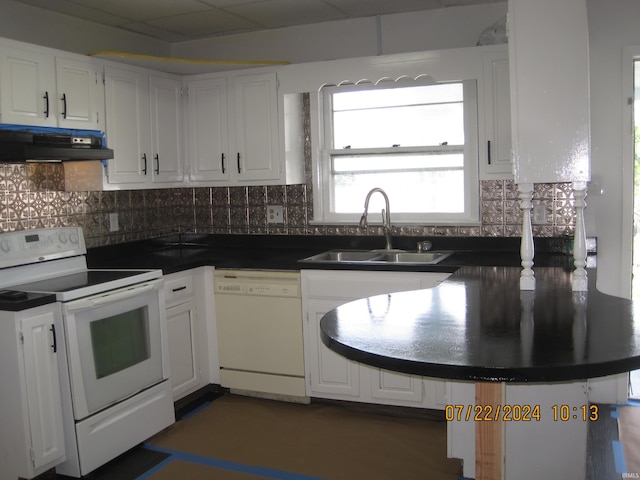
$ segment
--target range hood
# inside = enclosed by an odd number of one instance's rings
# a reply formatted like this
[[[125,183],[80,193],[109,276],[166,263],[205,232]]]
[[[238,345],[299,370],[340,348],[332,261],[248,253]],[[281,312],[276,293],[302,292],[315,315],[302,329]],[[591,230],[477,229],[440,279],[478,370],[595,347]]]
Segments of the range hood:
[[[112,149],[104,147],[104,133],[97,131],[50,129],[43,128],[30,130],[0,129],[0,162],[7,163],[30,162],[52,162],[98,160],[105,160],[114,158],[114,153]]]

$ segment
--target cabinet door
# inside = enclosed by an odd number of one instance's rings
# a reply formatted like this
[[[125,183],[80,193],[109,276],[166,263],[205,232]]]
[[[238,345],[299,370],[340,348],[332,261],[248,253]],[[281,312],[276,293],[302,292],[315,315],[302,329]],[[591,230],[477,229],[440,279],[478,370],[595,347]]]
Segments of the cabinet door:
[[[402,401],[403,403],[420,405],[423,401],[423,382],[421,377],[394,372],[365,365],[361,365],[361,375],[366,375],[370,383],[370,394],[372,399],[382,401],[379,403],[387,403],[387,401]]]
[[[151,175],[152,160],[150,142],[148,76],[140,72],[109,66],[105,70],[106,108],[107,120],[106,124],[108,145],[114,150],[114,159],[108,160],[108,181],[112,184],[144,184]]]
[[[326,347],[322,342],[320,335],[320,320],[324,314],[342,302],[333,301],[310,301],[307,307],[307,342],[305,346],[305,354],[309,368],[311,395],[320,397],[357,400],[360,395],[359,364],[345,358]]]
[[[200,383],[195,344],[196,333],[194,301],[187,302],[167,309],[167,333],[169,349],[170,373],[174,400],[181,398],[198,387]]]
[[[195,182],[218,181],[228,181],[230,177],[231,161],[228,140],[227,78],[210,78],[187,82],[187,108],[188,116],[187,120],[188,138],[187,150],[190,180]]]
[[[29,417],[29,424],[31,440],[32,460],[36,469],[60,459],[64,458],[65,450],[60,385],[57,355],[58,355],[55,335],[63,335],[61,331],[55,332],[55,315],[52,311],[32,317],[23,319],[21,323],[23,340],[23,356]]]
[[[437,379],[430,379],[389,371],[350,361],[326,347],[321,340],[319,322],[325,313],[341,304],[360,298],[381,295],[371,300],[371,308],[386,308],[386,293],[434,287],[448,277],[449,273],[436,272],[422,273],[339,271],[316,271],[304,270],[302,276],[302,289],[307,318],[307,326],[305,330],[305,346],[306,364],[311,382],[311,395],[320,397],[349,399],[346,395],[357,396],[356,400],[376,403],[434,408],[444,408],[445,382]]]
[[[101,76],[91,61],[83,61],[62,57],[56,57],[56,72],[58,112],[58,126],[68,128],[78,128],[104,130],[104,87]]]
[[[277,81],[275,72],[266,74],[241,75],[234,78],[235,146],[236,144],[234,164],[239,182],[278,179],[280,175],[278,132],[277,89]]]
[[[56,100],[54,66],[54,60],[52,56],[32,50],[21,50],[6,46],[0,48],[0,119],[2,123],[44,126],[56,126],[57,121],[56,114]]]
[[[500,178],[512,178],[513,172],[511,158],[511,117],[509,71],[508,51],[494,52],[485,54],[484,59],[485,94],[485,125],[486,143],[482,152],[485,161],[484,170],[489,174],[502,174]],[[492,175],[490,178],[497,178]]]
[[[149,81],[150,109],[151,119],[151,137],[152,145],[151,178],[154,183],[173,182],[181,182],[183,178],[182,170],[183,166],[183,144],[182,91],[181,81],[177,78],[150,76]]]

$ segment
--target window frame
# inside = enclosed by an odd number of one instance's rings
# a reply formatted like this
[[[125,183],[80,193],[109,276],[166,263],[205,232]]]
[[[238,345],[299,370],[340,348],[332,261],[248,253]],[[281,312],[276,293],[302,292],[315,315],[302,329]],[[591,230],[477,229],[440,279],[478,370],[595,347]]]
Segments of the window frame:
[[[344,85],[326,85],[319,89],[317,96],[312,96],[311,109],[312,131],[319,133],[317,148],[313,150],[313,172],[312,176],[313,186],[314,210],[313,223],[351,224],[358,223],[362,212],[351,214],[332,212],[333,198],[333,189],[331,184],[332,154],[376,153],[381,152],[387,153],[390,149],[335,149],[331,148],[332,130],[330,94],[338,88],[345,87],[352,90],[358,90],[372,88],[397,88],[436,84],[430,76],[419,76],[409,82],[403,76],[401,84],[397,79],[393,85],[385,81],[372,82],[366,81]],[[436,212],[405,213],[394,211],[392,196],[390,200],[391,219],[394,224],[480,225],[479,179],[478,168],[479,164],[478,139],[479,132],[477,80],[472,79],[444,82],[440,83],[463,83],[465,144],[463,148],[464,162],[463,166],[465,195],[464,211],[459,213]],[[395,147],[393,153],[404,153],[446,151],[458,147],[436,146],[424,147]],[[371,224],[381,223],[381,219],[371,216]]]

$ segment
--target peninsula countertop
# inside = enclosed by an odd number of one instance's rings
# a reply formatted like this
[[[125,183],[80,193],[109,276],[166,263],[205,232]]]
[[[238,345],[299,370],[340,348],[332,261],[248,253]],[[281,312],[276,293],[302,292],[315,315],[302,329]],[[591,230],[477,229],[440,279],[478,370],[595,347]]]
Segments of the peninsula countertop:
[[[461,380],[513,382],[554,382],[593,378],[629,371],[640,368],[640,314],[634,315],[634,306],[631,301],[603,294],[595,289],[596,270],[589,270],[589,290],[585,292],[571,292],[571,270],[566,268],[534,268],[537,283],[535,291],[521,291],[519,287],[520,267],[461,267],[439,286],[429,289],[381,295],[353,301],[328,312],[321,320],[321,338],[329,348],[350,359],[384,369],[425,376]]]

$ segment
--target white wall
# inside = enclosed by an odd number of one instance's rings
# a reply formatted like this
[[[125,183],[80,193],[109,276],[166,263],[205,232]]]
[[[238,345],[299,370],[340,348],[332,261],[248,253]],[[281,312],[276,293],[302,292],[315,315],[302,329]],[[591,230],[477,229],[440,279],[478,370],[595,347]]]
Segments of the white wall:
[[[203,40],[173,43],[173,56],[194,56],[200,58],[286,60],[296,63],[319,61],[398,53],[474,46],[483,30],[494,23],[507,13],[507,3],[504,1],[480,6],[458,7],[384,16],[331,22],[250,33],[231,35]]]
[[[85,54],[101,50],[128,51],[153,55],[168,55],[170,51],[169,44],[138,34],[119,31],[113,28],[86,21],[75,19],[66,15],[50,12],[9,0],[0,0],[0,37],[8,38],[76,53]]]
[[[622,296],[630,296],[629,270],[631,263],[630,241],[632,216],[628,214],[623,217],[623,211],[631,212],[629,205],[632,200],[630,186],[633,159],[623,155],[623,142],[632,142],[631,132],[623,127],[623,118],[631,116],[631,108],[625,104],[627,97],[632,96],[632,91],[622,92],[623,50],[625,46],[640,46],[640,3],[636,0],[587,0],[589,27],[590,60],[592,179],[599,180],[604,191],[604,195],[587,197],[587,234],[598,236],[598,288],[607,293]]]

